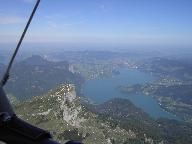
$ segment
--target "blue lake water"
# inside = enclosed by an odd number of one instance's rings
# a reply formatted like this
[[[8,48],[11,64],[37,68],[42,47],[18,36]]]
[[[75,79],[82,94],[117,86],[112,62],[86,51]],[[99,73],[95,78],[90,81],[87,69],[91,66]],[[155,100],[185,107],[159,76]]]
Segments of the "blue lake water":
[[[146,112],[152,117],[154,118],[158,118],[163,117],[171,119],[178,119],[176,120],[180,119],[178,118],[172,114],[165,111],[161,108],[155,99],[154,99],[150,96],[146,96],[142,94],[125,94],[120,92],[117,87],[121,85],[140,84],[146,83],[148,82],[152,82],[156,79],[152,75],[141,72],[135,69],[120,69],[120,74],[110,78],[91,80],[86,81],[83,87],[83,94],[92,102],[97,104],[102,103],[115,97],[124,98],[125,98],[129,99],[132,103],[141,108]]]

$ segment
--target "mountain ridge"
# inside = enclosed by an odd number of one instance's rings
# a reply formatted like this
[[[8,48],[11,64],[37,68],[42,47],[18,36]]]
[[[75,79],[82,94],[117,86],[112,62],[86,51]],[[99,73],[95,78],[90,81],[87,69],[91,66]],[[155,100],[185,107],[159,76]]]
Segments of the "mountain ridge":
[[[169,120],[163,119],[154,120],[151,118],[144,112],[140,109],[135,107],[129,100],[121,99],[116,98],[108,101],[103,104],[99,105],[93,105],[86,103],[82,103],[82,98],[77,96],[75,90],[75,86],[72,84],[64,84],[66,85],[61,85],[41,96],[38,96],[22,102],[15,104],[14,108],[18,116],[37,126],[45,129],[51,132],[56,140],[62,143],[66,142],[68,140],[75,140],[80,141],[86,144],[120,144],[118,143],[127,144],[138,144],[142,143],[147,144],[173,144],[177,143],[188,144],[192,142],[190,137],[192,136],[192,126],[187,124]],[[179,127],[175,126],[179,125]]]
[[[12,95],[16,97],[19,100],[25,100],[29,98],[34,96],[41,95],[46,92],[50,89],[64,83],[66,84],[68,83],[72,83],[76,85],[76,89],[80,94],[81,84],[83,83],[84,79],[83,77],[76,73],[72,73],[69,68],[69,63],[67,62],[52,62],[45,59],[39,56],[33,56],[19,62],[14,65],[12,70],[10,79],[7,84],[5,88],[6,91],[8,95]],[[17,85],[17,87],[14,86]]]
[[[129,138],[130,139],[135,139],[136,135],[131,131],[126,131],[121,128],[117,127],[112,130],[108,124],[109,123],[104,122],[100,119],[99,119],[97,115],[88,111],[80,102],[81,98],[76,96],[74,85],[70,84],[65,85],[58,86],[55,90],[51,90],[46,94],[40,97],[35,97],[28,101],[23,102],[19,104],[15,105],[16,112],[20,118],[24,119],[33,124],[46,129],[50,131],[54,136],[54,138],[61,142],[64,142],[71,139],[81,141],[85,143],[91,143],[96,144],[107,143],[111,144],[113,140],[121,143]],[[111,134],[113,137],[111,138]]]

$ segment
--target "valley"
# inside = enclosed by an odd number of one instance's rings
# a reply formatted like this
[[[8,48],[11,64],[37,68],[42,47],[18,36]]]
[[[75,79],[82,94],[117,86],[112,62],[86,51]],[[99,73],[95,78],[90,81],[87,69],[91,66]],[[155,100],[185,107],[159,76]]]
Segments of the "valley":
[[[50,59],[49,55],[43,56],[34,55],[18,62],[14,65],[11,77],[6,87],[8,95],[19,117],[35,125],[46,129],[52,133],[55,139],[63,143],[71,139],[81,141],[86,144],[93,143],[107,143],[111,144],[122,143],[137,143],[160,144],[191,143],[191,137],[192,133],[191,126],[191,83],[190,62],[184,64],[182,59],[180,63],[164,59],[144,57],[145,58],[129,57],[127,53],[120,53],[114,52],[110,53],[102,52],[68,52],[70,56],[66,54],[63,58],[59,57]],[[0,65],[1,74],[5,65]],[[182,72],[185,76],[180,76]]]

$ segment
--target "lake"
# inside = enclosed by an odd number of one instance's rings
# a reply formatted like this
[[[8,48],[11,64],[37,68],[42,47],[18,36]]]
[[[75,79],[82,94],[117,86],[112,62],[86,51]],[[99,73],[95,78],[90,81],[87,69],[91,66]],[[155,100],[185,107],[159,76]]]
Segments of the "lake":
[[[120,69],[120,74],[109,78],[90,80],[86,81],[84,85],[83,86],[83,93],[90,101],[94,103],[99,104],[116,97],[121,98],[126,98],[128,99],[134,104],[138,107],[143,109],[146,112],[152,117],[154,118],[158,118],[162,117],[172,119],[176,119],[178,120],[179,118],[170,113],[167,112],[162,109],[157,102],[157,101],[150,96],[146,96],[142,94],[125,94],[120,92],[117,87],[121,85],[142,84],[149,82],[153,82],[156,78],[153,76],[149,74],[141,72],[136,69],[127,69],[123,68],[125,69]]]

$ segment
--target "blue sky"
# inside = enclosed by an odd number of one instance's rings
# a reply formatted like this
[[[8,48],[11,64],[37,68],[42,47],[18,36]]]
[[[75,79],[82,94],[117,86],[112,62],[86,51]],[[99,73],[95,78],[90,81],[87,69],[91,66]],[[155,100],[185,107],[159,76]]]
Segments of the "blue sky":
[[[192,0],[42,0],[39,8],[25,40],[27,42],[43,42],[47,43],[51,42],[74,43],[72,42],[95,43],[107,43],[114,44],[112,43],[133,44],[154,44],[177,45],[192,45]],[[1,0],[0,9],[0,42],[11,42],[17,41],[21,33],[34,4],[35,0]]]

